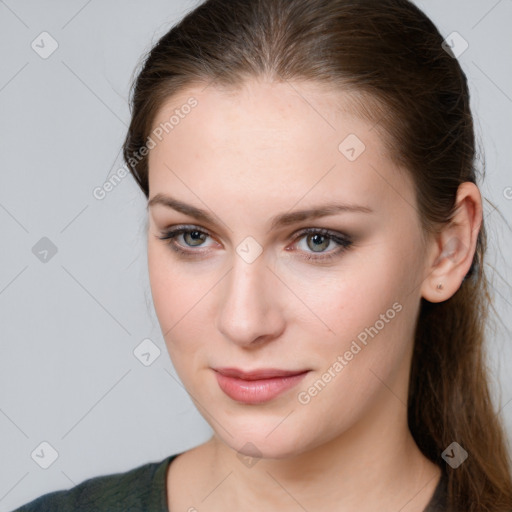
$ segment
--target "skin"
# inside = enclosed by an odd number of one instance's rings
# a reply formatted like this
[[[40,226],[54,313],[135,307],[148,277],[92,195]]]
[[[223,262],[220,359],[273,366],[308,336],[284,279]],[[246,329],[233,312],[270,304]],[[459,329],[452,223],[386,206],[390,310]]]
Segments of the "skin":
[[[153,126],[165,121],[193,95],[199,103],[149,154],[149,198],[162,193],[209,212],[216,222],[209,224],[157,203],[148,209],[148,265],[154,307],[175,369],[198,409],[215,431],[209,441],[177,457],[168,470],[168,506],[172,512],[180,510],[307,510],[423,512],[440,478],[440,469],[422,455],[407,428],[406,402],[414,329],[422,297],[436,303],[455,294],[471,264],[482,214],[479,189],[469,182],[460,186],[457,200],[460,206],[453,223],[436,236],[423,237],[410,176],[394,164],[374,123],[354,114],[348,94],[309,83],[271,83],[253,79],[235,92],[201,84],[170,98],[157,115]],[[232,400],[219,388],[212,367],[233,366],[248,370],[267,367],[311,370],[298,386],[263,404],[245,404]],[[402,307],[368,342],[307,405],[299,402],[296,395],[312,386],[363,331],[385,315],[395,302]],[[371,207],[372,213],[343,212],[270,230],[271,217],[281,213],[309,208],[331,202]],[[304,257],[334,253],[340,244],[297,233],[308,227],[328,229],[350,237],[354,243],[325,264]],[[207,233],[202,242],[180,234],[173,242],[197,256],[187,259],[172,250],[168,241],[157,238],[180,223]],[[355,161],[349,161],[337,148],[348,134],[355,134],[367,147]],[[256,240],[263,252],[249,264],[235,249],[248,235]],[[254,455],[247,443],[257,447],[258,455],[248,466],[236,454]]]

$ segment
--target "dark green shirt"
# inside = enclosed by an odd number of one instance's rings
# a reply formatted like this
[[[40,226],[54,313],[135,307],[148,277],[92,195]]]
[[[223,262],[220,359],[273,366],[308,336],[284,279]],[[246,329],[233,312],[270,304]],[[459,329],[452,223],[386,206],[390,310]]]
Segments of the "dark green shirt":
[[[170,456],[159,462],[148,463],[125,472],[96,477],[86,480],[70,489],[56,491],[45,494],[12,512],[68,512],[72,511],[89,512],[169,512],[167,505],[167,494],[166,477],[168,465],[182,452]],[[444,503],[446,495],[446,475],[443,471],[443,475],[429,504],[423,512],[447,512]]]

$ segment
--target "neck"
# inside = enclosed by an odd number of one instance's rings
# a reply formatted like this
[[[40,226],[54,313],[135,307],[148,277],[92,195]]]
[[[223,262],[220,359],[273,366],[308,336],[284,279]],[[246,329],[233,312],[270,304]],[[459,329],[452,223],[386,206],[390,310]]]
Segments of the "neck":
[[[278,459],[266,458],[257,459],[248,465],[242,464],[235,451],[214,435],[208,442],[210,485],[212,490],[211,503],[223,503],[232,508],[250,510],[264,510],[297,511],[301,507],[306,510],[325,510],[369,512],[377,509],[383,511],[422,512],[429,501],[440,478],[440,469],[425,457],[418,448],[407,426],[406,406],[391,394],[390,400],[378,402],[382,405],[357,422],[340,436],[291,457]]]

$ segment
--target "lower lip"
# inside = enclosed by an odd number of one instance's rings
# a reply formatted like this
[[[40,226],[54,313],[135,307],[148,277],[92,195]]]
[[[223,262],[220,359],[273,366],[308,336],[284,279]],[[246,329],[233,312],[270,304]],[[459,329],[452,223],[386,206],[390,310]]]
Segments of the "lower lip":
[[[305,376],[309,372],[283,377],[279,377],[256,380],[245,380],[233,377],[228,377],[215,371],[218,383],[223,392],[233,400],[248,404],[256,404],[266,402],[274,398],[297,385]]]

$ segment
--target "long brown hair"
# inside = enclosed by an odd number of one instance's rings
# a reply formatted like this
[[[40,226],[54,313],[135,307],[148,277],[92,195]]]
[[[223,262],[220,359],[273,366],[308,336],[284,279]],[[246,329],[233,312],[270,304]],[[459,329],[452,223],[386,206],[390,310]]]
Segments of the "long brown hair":
[[[147,56],[132,88],[132,119],[123,148],[124,159],[144,194],[149,196],[147,156],[143,155],[157,111],[171,96],[192,85],[210,83],[235,88],[249,78],[267,77],[277,82],[287,80],[308,81],[359,94],[358,111],[377,125],[387,140],[391,156],[411,173],[415,186],[419,214],[425,234],[452,220],[458,186],[465,181],[476,183],[475,138],[466,76],[434,25],[424,13],[408,0],[205,0],[160,39]],[[512,485],[510,456],[501,422],[492,404],[484,355],[484,330],[491,301],[484,263],[486,232],[482,223],[470,273],[453,296],[444,302],[431,303],[422,298],[417,325],[409,385],[408,420],[412,434],[423,454],[447,472],[449,506],[455,512],[512,511]],[[445,463],[441,454],[455,440],[469,453],[467,460],[454,470]],[[365,102],[374,105],[374,109],[364,108]]]

